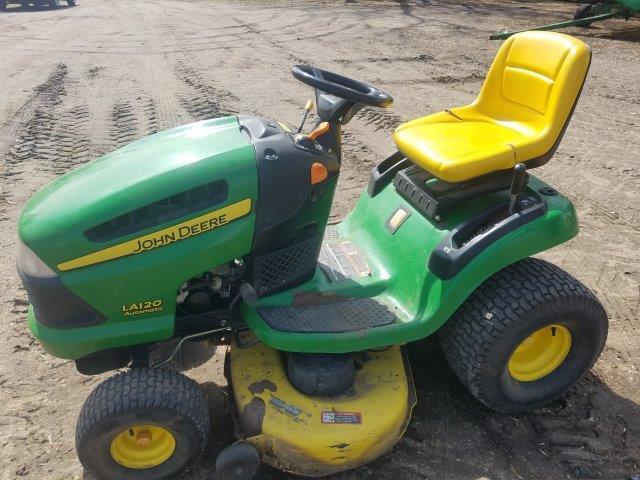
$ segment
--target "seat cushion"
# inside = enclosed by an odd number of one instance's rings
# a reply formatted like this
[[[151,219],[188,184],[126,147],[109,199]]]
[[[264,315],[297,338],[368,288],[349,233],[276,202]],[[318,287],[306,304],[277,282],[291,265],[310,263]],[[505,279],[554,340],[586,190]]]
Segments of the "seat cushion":
[[[398,127],[393,137],[399,150],[413,162],[442,180],[450,182],[460,182],[495,171],[512,168],[517,162],[531,162],[529,166],[538,166],[549,160],[555,151],[571,115],[588,70],[591,55],[588,46],[579,40],[556,32],[529,31],[516,34],[503,43],[494,60],[476,100],[468,105],[414,120]]]
[[[420,118],[399,126],[393,136],[397,148],[415,164],[426,170],[438,178],[448,182],[461,182],[493,171],[511,168],[517,163],[515,153],[515,147],[525,139],[521,134],[495,123],[479,119],[463,120],[447,112],[442,112],[437,114]]]

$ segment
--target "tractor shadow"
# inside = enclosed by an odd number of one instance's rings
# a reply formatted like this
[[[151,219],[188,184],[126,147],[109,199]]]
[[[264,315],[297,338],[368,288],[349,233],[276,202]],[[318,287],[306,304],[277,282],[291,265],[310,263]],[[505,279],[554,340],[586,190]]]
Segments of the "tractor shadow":
[[[393,450],[370,466],[361,468],[362,473],[344,474],[341,479],[407,478],[426,478],[451,479],[488,477],[492,479],[541,479],[594,478],[598,479],[627,478],[640,471],[640,405],[618,395],[590,372],[559,399],[544,407],[525,413],[508,415],[494,412],[478,402],[461,384],[448,366],[436,339],[433,337],[407,346],[418,398],[410,424],[404,437]]]
[[[546,406],[526,413],[508,415],[494,412],[478,402],[461,384],[449,368],[435,338],[409,346],[418,400],[412,421],[406,433],[407,444],[400,442],[399,455],[411,460],[411,444],[421,442],[434,460],[446,466],[442,472],[442,478],[447,478],[446,471],[459,471],[466,478],[486,476],[492,478],[512,478],[517,477],[537,479],[596,478],[626,478],[640,470],[640,406],[616,393],[590,372],[563,396]],[[453,478],[461,476],[449,474]]]
[[[589,27],[581,29],[579,35],[587,39],[599,39],[621,41],[635,43],[640,42],[640,21],[631,18],[629,21],[621,25],[616,25],[617,29],[605,28],[606,22],[598,26],[593,25]]]

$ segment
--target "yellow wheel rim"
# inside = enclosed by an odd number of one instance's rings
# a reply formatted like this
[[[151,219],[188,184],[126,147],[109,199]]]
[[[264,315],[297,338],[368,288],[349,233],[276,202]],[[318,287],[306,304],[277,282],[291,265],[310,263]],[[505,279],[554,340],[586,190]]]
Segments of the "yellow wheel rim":
[[[163,463],[171,457],[175,449],[176,443],[174,436],[171,432],[163,428],[151,425],[135,425],[117,434],[111,443],[110,451],[113,459],[122,466],[134,469],[142,469],[154,467]]]
[[[570,350],[572,341],[571,334],[566,327],[559,325],[549,325],[538,330],[521,342],[512,354],[508,363],[509,374],[518,381],[535,381],[549,374],[562,364]]]

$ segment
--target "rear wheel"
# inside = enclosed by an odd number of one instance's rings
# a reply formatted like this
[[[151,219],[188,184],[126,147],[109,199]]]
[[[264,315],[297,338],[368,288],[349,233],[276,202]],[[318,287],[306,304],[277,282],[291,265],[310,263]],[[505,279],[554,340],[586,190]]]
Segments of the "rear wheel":
[[[607,336],[608,324],[605,310],[592,293],[578,281],[560,268],[539,259],[525,259],[502,270],[481,284],[441,329],[439,335],[445,356],[455,373],[474,396],[485,405],[502,412],[517,412],[543,405],[561,394],[591,368],[601,353]]]
[[[100,480],[157,480],[172,478],[190,462],[203,453],[209,432],[209,419],[207,406],[204,395],[195,382],[176,372],[168,370],[141,368],[118,374],[101,383],[86,400],[80,414],[76,429],[76,449],[81,463],[86,471]]]
[[[67,0],[67,5],[70,6],[75,6],[76,4],[76,0]]]
[[[49,0],[49,5],[50,7],[55,9],[60,7],[60,0]]]

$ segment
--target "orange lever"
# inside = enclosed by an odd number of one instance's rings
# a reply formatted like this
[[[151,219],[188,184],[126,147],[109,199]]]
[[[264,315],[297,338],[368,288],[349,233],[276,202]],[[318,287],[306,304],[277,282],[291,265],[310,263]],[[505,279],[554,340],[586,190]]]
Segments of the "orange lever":
[[[321,122],[309,135],[310,138],[315,141],[318,138],[329,131],[330,127],[328,122]]]

